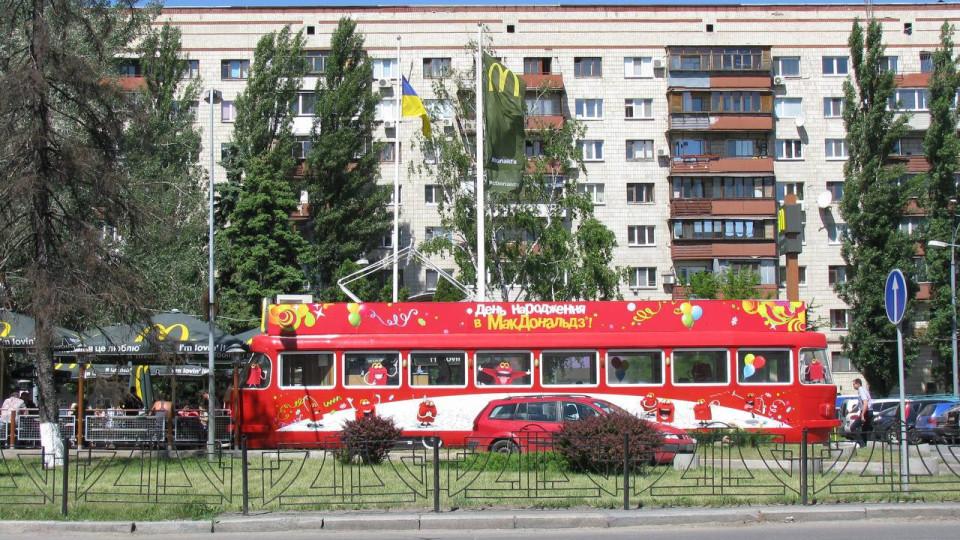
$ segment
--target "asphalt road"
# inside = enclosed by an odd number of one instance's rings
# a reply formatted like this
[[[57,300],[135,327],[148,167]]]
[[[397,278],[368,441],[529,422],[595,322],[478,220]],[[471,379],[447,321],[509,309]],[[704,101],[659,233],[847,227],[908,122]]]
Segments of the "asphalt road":
[[[461,530],[431,531],[427,530],[403,532],[379,531],[367,533],[323,531],[284,532],[275,534],[263,533],[217,533],[213,534],[159,535],[153,537],[163,540],[236,540],[278,538],[285,540],[302,540],[322,538],[333,540],[503,540],[538,538],[548,538],[552,540],[633,540],[640,538],[647,540],[769,540],[773,538],[780,540],[849,540],[854,539],[877,540],[955,540],[960,534],[960,520],[859,520],[843,522],[771,523],[732,525],[649,527],[634,527],[603,529],[572,529],[552,530],[542,529],[477,531]],[[46,532],[33,534],[0,535],[0,540],[56,540],[60,539],[97,540],[127,539],[147,535],[129,534],[63,534]]]

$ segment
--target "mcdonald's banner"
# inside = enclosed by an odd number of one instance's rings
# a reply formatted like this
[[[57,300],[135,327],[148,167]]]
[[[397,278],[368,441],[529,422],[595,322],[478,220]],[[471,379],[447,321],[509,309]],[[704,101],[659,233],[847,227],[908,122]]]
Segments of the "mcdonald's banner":
[[[521,78],[507,68],[493,57],[483,53],[483,105],[485,169],[491,191],[510,191],[518,186],[526,165],[525,150],[524,113],[525,86]]]
[[[95,329],[82,335],[82,344],[65,354],[117,355],[126,356],[155,355],[161,353],[185,355],[208,354],[209,348],[209,328],[206,322],[189,315],[177,312],[154,314],[147,323],[113,325]],[[242,346],[242,342],[234,337],[214,327],[214,352],[222,354],[233,345]]]
[[[0,348],[7,349],[29,349],[34,347],[36,342],[36,321],[31,317],[0,308]],[[74,347],[79,341],[79,334],[59,327],[54,327],[52,346],[56,349],[66,349]]]

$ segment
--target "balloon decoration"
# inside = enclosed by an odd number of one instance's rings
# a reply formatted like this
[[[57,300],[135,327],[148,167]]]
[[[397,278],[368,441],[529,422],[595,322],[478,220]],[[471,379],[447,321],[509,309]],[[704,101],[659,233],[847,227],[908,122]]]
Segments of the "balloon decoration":
[[[349,323],[354,327],[358,327],[361,323],[360,309],[360,305],[356,303],[350,303],[346,306],[349,313],[348,318]]]
[[[755,370],[754,366],[749,364],[745,364],[743,367],[743,375],[744,379],[745,379],[749,378],[755,374]]]
[[[765,357],[759,355],[755,357],[754,364],[755,369],[761,369],[765,366],[766,362],[766,361]]]
[[[685,302],[681,304],[679,313],[681,316],[681,322],[686,328],[691,329],[696,321],[700,319],[703,315],[703,310],[701,306],[693,305],[689,302]]]
[[[622,368],[622,362],[621,358],[616,356],[611,359],[611,364],[614,368],[614,369],[618,370]]]

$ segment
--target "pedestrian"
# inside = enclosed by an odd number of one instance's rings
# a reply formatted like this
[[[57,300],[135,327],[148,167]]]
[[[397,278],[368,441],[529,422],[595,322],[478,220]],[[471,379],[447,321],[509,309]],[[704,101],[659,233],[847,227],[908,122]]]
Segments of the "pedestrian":
[[[131,386],[127,394],[124,398],[123,407],[128,415],[137,415],[141,413],[144,405],[142,400],[137,396],[135,387]]]
[[[873,430],[872,410],[871,409],[872,399],[870,394],[860,378],[853,379],[853,386],[857,393],[859,409],[859,417],[855,420],[851,426],[851,433],[857,438],[859,447],[866,447],[867,434]]]
[[[11,420],[11,416],[15,411],[25,408],[25,402],[20,396],[20,391],[14,391],[0,406],[0,421],[9,424]]]

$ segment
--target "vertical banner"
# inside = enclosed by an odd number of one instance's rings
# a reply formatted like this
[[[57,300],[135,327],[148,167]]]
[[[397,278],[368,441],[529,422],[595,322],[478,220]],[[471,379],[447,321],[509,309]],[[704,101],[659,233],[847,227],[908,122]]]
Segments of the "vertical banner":
[[[526,165],[525,153],[524,108],[525,85],[519,77],[494,58],[483,53],[483,109],[485,161],[490,190],[502,192],[514,189],[518,186]]]

